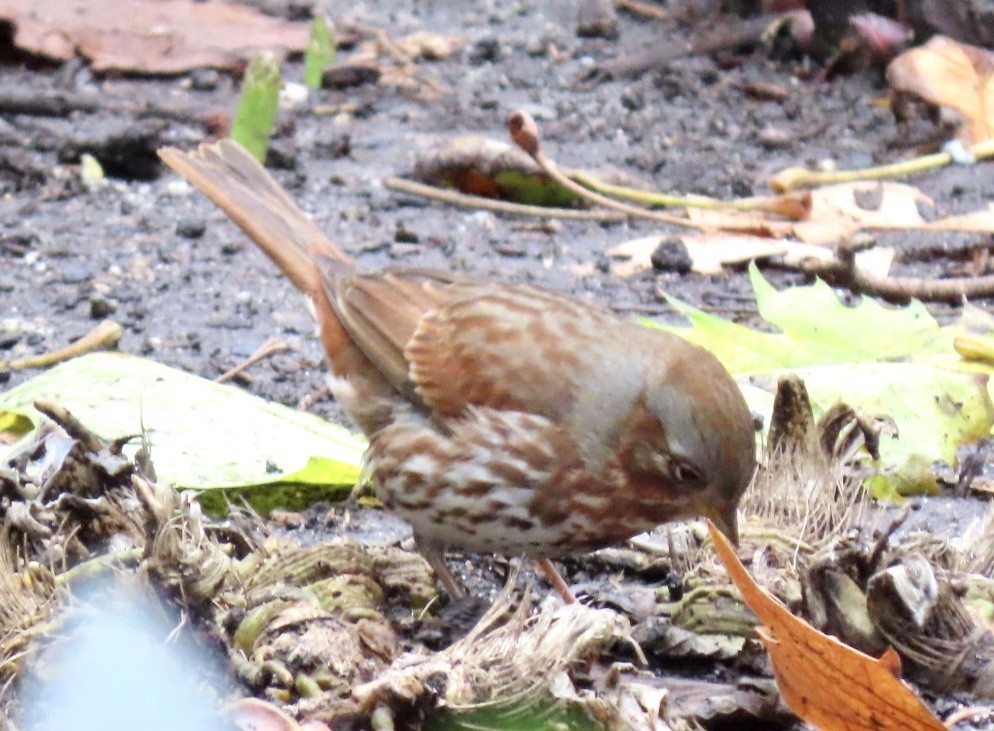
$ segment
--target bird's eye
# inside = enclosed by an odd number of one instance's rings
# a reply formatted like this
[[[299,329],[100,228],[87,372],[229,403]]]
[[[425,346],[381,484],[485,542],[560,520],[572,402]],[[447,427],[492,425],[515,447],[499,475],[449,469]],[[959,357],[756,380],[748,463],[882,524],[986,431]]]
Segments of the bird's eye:
[[[678,481],[684,483],[703,483],[703,478],[700,470],[694,465],[684,461],[676,459],[672,459],[670,463],[670,474]]]

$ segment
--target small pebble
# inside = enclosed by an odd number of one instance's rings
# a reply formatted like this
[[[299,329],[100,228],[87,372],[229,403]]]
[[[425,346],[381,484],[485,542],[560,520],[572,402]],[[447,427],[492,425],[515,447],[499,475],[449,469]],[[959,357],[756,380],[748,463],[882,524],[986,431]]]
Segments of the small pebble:
[[[190,88],[195,91],[209,92],[217,89],[220,79],[220,74],[215,69],[207,68],[199,68],[193,70],[189,76]]]
[[[99,320],[106,318],[116,310],[116,303],[111,299],[100,293],[95,293],[90,296],[89,302],[90,312],[90,319]]]
[[[471,65],[480,65],[484,63],[493,63],[501,59],[501,53],[500,44],[497,38],[489,37],[477,41],[470,49],[468,55],[468,60]]]
[[[662,240],[650,257],[653,268],[660,271],[670,271],[685,275],[691,271],[693,262],[683,242],[676,238],[671,238]]]
[[[204,220],[199,218],[185,218],[178,221],[176,225],[176,234],[182,238],[195,239],[202,237],[206,229],[206,224]]]
[[[402,223],[398,222],[394,237],[394,242],[401,243],[414,244],[419,243],[419,236],[414,232],[406,228],[406,226]]]
[[[774,149],[787,147],[791,145],[793,140],[790,134],[781,128],[765,127],[758,134],[758,141],[765,149]]]
[[[406,243],[397,243],[390,246],[388,253],[391,258],[400,258],[416,254],[422,251],[422,247],[418,244]]]
[[[614,39],[618,37],[618,18],[614,3],[610,0],[581,0],[578,10],[577,25],[577,33],[578,37]]]
[[[379,66],[371,63],[353,63],[351,64],[337,65],[330,67],[323,72],[322,79],[322,87],[328,89],[343,89],[378,82],[381,75],[381,70]]]
[[[77,284],[89,280],[92,276],[89,268],[81,262],[77,261],[68,261],[61,263],[58,269],[60,282],[68,284]]]
[[[292,82],[286,82],[280,91],[279,98],[280,105],[283,107],[300,107],[306,104],[310,94],[309,88],[304,84]]]

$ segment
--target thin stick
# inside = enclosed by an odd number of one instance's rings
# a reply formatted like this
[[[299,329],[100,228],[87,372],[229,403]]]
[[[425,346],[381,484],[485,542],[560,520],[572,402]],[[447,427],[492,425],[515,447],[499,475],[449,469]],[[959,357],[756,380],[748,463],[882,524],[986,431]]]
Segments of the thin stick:
[[[6,362],[0,361],[0,368],[15,370],[46,367],[63,362],[98,349],[108,349],[116,346],[124,332],[121,325],[111,320],[103,320],[98,325],[85,335],[69,345],[58,350],[36,356]]]
[[[591,220],[603,222],[612,222],[628,220],[629,216],[608,211],[598,210],[581,210],[562,208],[555,208],[522,204],[470,195],[451,190],[443,189],[396,177],[388,177],[383,182],[384,186],[389,189],[415,195],[465,208],[490,210],[495,212],[538,217],[581,220]]]
[[[223,383],[235,377],[251,366],[267,357],[290,350],[289,344],[281,338],[274,336],[263,342],[256,350],[256,351],[245,360],[214,379],[218,383]]]
[[[912,299],[958,303],[964,298],[973,299],[994,296],[994,275],[940,279],[927,279],[903,277],[882,277],[871,274],[856,266],[855,259],[856,252],[873,246],[872,239],[868,244],[863,238],[856,241],[840,244],[833,259],[826,261],[809,260],[802,265],[802,270],[830,280],[837,285],[846,287],[855,292],[877,296],[893,301],[905,301]]]
[[[792,193],[775,196],[743,198],[728,201],[699,195],[675,195],[641,190],[610,184],[586,173],[571,171],[569,177],[590,189],[600,193],[648,205],[722,210],[759,211],[777,214],[793,220],[803,220],[809,217],[811,209],[810,193],[796,194]]]
[[[779,193],[784,193],[803,187],[900,177],[907,176],[928,170],[946,166],[955,162],[949,153],[936,153],[900,162],[857,170],[825,171],[814,171],[799,167],[788,168],[775,175],[769,182],[770,187]],[[968,150],[977,161],[994,156],[994,138],[974,145]]]
[[[556,182],[582,198],[598,205],[625,213],[632,217],[648,219],[699,230],[705,228],[702,224],[677,216],[643,209],[617,201],[583,187],[566,176],[553,161],[546,157],[540,147],[540,139],[537,125],[532,117],[526,112],[520,110],[511,115],[507,122],[508,130],[513,141],[533,159],[546,174]]]

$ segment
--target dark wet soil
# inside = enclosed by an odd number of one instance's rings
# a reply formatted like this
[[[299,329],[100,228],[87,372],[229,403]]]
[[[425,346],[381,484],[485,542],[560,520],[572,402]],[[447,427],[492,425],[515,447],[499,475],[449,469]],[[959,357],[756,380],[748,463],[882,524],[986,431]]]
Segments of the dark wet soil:
[[[651,222],[612,224],[566,221],[538,227],[536,221],[449,208],[390,192],[380,183],[385,176],[409,174],[416,156],[444,136],[473,133],[505,140],[504,119],[520,107],[538,119],[548,153],[566,166],[618,170],[662,190],[731,198],[766,193],[769,175],[787,166],[832,161],[840,167],[859,167],[909,156],[914,135],[926,139],[931,129],[899,127],[885,103],[886,90],[876,70],[819,82],[810,79],[810,60],[770,61],[763,50],[684,58],[637,78],[582,85],[579,80],[592,65],[646,45],[677,40],[698,30],[621,14],[618,40],[579,38],[575,32],[577,9],[572,1],[450,4],[410,1],[362,3],[352,16],[396,37],[424,28],[465,39],[463,51],[422,67],[451,91],[434,101],[419,100],[396,88],[372,85],[318,93],[312,108],[283,113],[275,143],[281,180],[327,232],[364,265],[427,265],[510,279],[524,279],[575,292],[624,310],[668,316],[656,293],[661,289],[739,320],[751,316],[750,290],[740,270],[713,277],[652,272],[624,280],[604,271],[604,250],[626,240],[661,230]],[[120,347],[211,378],[240,361],[273,334],[286,338],[294,349],[251,369],[250,391],[291,405],[323,384],[322,358],[300,297],[209,202],[179,186],[176,177],[153,167],[149,150],[161,142],[190,147],[207,136],[202,126],[169,119],[132,119],[117,113],[74,113],[65,118],[10,115],[0,118],[0,148],[7,166],[0,181],[0,358],[7,359],[58,349],[84,333],[106,314],[126,327]],[[96,78],[80,63],[53,69],[24,61],[5,66],[0,88],[94,92],[107,103],[145,103],[222,114],[234,108],[237,82],[222,75],[155,79]],[[915,235],[888,236],[900,249],[898,269],[942,275],[963,266],[964,251],[990,245],[974,236]],[[994,184],[994,166],[938,171],[913,181],[935,200],[935,215],[980,208]],[[77,177],[78,153],[116,136],[134,142],[129,166],[108,155],[103,164],[112,174],[149,175],[149,180],[113,178],[85,187]],[[749,83],[774,84],[786,93],[780,101],[758,101],[744,91]],[[285,78],[300,79],[300,64],[289,63]],[[773,274],[780,282],[801,281],[797,274]],[[11,385],[31,376],[21,371],[8,376]],[[335,414],[327,403],[318,403],[316,411]]]
[[[506,140],[504,121],[514,109],[529,110],[541,127],[546,152],[565,166],[622,173],[660,190],[728,198],[767,194],[768,177],[787,166],[826,164],[849,169],[898,159],[926,150],[938,131],[926,120],[898,123],[885,103],[887,92],[879,68],[817,81],[809,58],[771,60],[764,48],[679,59],[634,78],[592,83],[582,81],[593,66],[631,51],[691,37],[702,28],[620,14],[618,39],[580,38],[576,31],[577,4],[571,0],[460,4],[383,0],[354,6],[349,17],[398,37],[425,29],[463,39],[463,50],[420,68],[449,90],[430,102],[395,87],[371,84],[317,93],[308,105],[280,113],[270,162],[280,180],[329,235],[367,267],[394,264],[437,267],[505,279],[533,281],[591,298],[624,311],[673,318],[658,294],[662,290],[735,320],[756,322],[750,287],[741,268],[714,277],[653,270],[624,280],[607,271],[605,250],[630,239],[661,231],[659,223],[550,222],[452,208],[386,190],[384,177],[410,174],[417,157],[447,137],[472,133]],[[294,405],[323,386],[325,368],[302,297],[215,207],[156,164],[153,150],[162,143],[190,147],[210,136],[197,117],[233,111],[239,81],[211,71],[164,79],[94,77],[82,62],[53,67],[25,58],[8,62],[0,79],[0,95],[63,92],[95,96],[108,109],[157,106],[181,111],[168,117],[112,111],[51,116],[6,114],[0,125],[0,361],[63,348],[107,316],[125,326],[120,348],[212,379],[244,359],[274,334],[286,339],[292,349],[252,367],[243,387],[263,397]],[[912,234],[880,235],[899,250],[896,273],[937,276],[959,273],[991,247],[990,236]],[[926,218],[982,208],[994,187],[994,165],[939,170],[911,181],[935,201]],[[79,181],[79,157],[89,150],[99,158],[109,177],[90,186]],[[802,275],[766,266],[767,274],[781,285],[804,281]],[[782,91],[773,101],[760,101],[746,90],[760,83]],[[334,403],[324,398],[311,408],[330,419],[342,418]],[[10,387],[33,375],[31,370],[0,374]],[[287,63],[285,79],[300,80],[301,63]],[[957,308],[934,307],[943,320],[956,316]]]

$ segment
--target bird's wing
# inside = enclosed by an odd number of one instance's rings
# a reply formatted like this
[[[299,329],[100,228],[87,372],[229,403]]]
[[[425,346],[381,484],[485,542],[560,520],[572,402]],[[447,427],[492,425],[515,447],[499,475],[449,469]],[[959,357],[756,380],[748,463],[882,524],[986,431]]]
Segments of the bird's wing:
[[[334,308],[357,345],[396,388],[440,416],[454,416],[473,406],[525,411],[555,418],[570,410],[576,391],[576,381],[625,319],[567,296],[526,285],[492,284],[425,270],[402,270],[360,275],[346,270],[336,275],[337,263],[328,262],[325,279]]]

